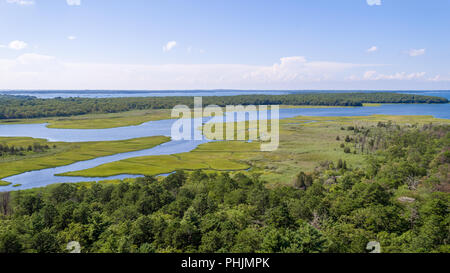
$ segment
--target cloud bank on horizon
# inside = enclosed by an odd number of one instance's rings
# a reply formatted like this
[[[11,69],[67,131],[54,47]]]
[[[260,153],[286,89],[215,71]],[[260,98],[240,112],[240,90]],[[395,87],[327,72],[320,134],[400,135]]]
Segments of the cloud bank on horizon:
[[[83,89],[153,89],[157,90],[166,89],[311,89],[330,89],[363,88],[367,83],[392,81],[397,85],[403,81],[412,81],[425,83],[450,82],[450,75],[429,75],[425,72],[416,72],[412,73],[400,72],[389,74],[378,73],[375,69],[386,66],[381,64],[363,64],[317,61],[310,61],[301,56],[285,57],[271,65],[217,64],[172,64],[150,65],[86,63],[63,62],[52,56],[28,53],[11,60],[0,59],[0,83],[3,89],[36,89],[36,85],[43,89]]]

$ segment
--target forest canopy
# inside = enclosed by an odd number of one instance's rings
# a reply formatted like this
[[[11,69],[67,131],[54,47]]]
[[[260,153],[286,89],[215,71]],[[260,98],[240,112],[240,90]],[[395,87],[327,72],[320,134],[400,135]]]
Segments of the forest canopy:
[[[170,109],[177,105],[186,105],[193,107],[193,97],[134,97],[112,98],[64,98],[42,99],[30,96],[22,96],[0,95],[0,119],[10,119],[33,118],[68,116],[96,113],[113,113],[133,110],[152,109]],[[361,106],[365,103],[448,103],[447,99],[438,97],[418,95],[393,93],[384,92],[364,93],[310,93],[279,95],[251,95],[203,97],[203,105],[210,105],[212,104],[221,106],[230,105],[300,105],[323,106]]]

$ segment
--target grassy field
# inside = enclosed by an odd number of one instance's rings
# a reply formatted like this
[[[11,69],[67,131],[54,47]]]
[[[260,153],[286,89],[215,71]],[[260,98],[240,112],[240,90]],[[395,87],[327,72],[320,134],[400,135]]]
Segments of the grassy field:
[[[250,143],[234,141],[228,142],[214,142],[203,144],[193,151],[185,153],[170,155],[150,156],[133,158],[105,164],[91,169],[61,174],[63,175],[72,176],[97,177],[105,177],[120,174],[132,174],[155,175],[169,173],[178,170],[198,170],[196,169],[223,171],[244,170],[251,168],[249,164],[243,161],[250,156],[256,156],[259,152],[259,143]]]
[[[187,170],[203,169],[209,171],[240,171],[250,169],[250,171],[259,174],[272,185],[283,184],[289,184],[299,171],[311,172],[320,162],[329,161],[335,162],[340,159],[344,160],[352,167],[362,167],[365,163],[365,156],[360,154],[346,153],[340,147],[346,135],[350,135],[354,132],[343,130],[348,126],[375,126],[379,122],[391,121],[400,124],[450,123],[445,119],[437,119],[430,116],[396,116],[375,115],[359,117],[298,117],[280,120],[280,142],[279,149],[273,152],[260,152],[260,143],[256,141],[251,143],[235,141],[209,143],[201,145],[192,152],[172,155],[152,156],[133,158],[106,164],[90,169],[64,174],[70,176],[103,177],[121,174],[132,174],[155,175],[169,173],[180,169]],[[75,162],[118,153],[150,148],[169,140],[167,137],[151,137],[120,141],[91,142],[81,143],[48,142],[42,139],[18,137],[14,138],[0,138],[0,144],[20,146],[26,146],[37,142],[43,145],[47,144],[57,146],[45,153],[22,156],[11,156],[0,158],[0,179],[9,176],[29,171],[71,164]],[[149,118],[165,118],[166,113],[162,111],[158,115],[154,115],[150,112],[137,111],[115,114],[91,115],[85,119],[79,118],[79,123],[73,126],[89,126],[117,126],[135,124]],[[70,118],[66,120],[59,119],[60,126],[73,120]],[[341,141],[335,140],[338,135]]]
[[[0,187],[3,186],[8,186],[12,183],[4,181],[0,180]]]
[[[378,107],[383,105],[380,103],[363,103],[363,106],[366,107]]]
[[[395,116],[373,115],[375,116],[353,117],[299,117],[282,120],[280,124],[280,144],[279,149],[273,152],[260,152],[259,148],[260,142],[250,142],[252,143],[234,141],[209,143],[201,145],[192,152],[172,155],[139,157],[106,164],[90,169],[63,174],[71,176],[102,177],[123,174],[134,174],[153,175],[169,173],[179,169],[188,170],[200,169],[213,171],[226,170],[248,170],[260,174],[262,178],[274,186],[278,184],[289,184],[299,171],[311,172],[320,162],[329,161],[336,162],[340,159],[345,160],[351,167],[363,167],[365,163],[365,156],[360,154],[345,153],[340,146],[344,141],[345,135],[353,135],[352,131],[342,130],[351,125],[355,126],[376,126],[378,122],[392,122],[398,124],[449,123],[449,120],[434,118],[430,116]],[[340,141],[335,139],[340,136]]]
[[[4,159],[0,159],[0,179],[25,172],[35,170],[72,164],[76,162],[119,153],[141,150],[150,148],[170,140],[170,138],[162,136],[149,137],[118,141],[87,142],[77,143],[53,142],[48,142],[43,139],[37,139],[21,137],[7,138],[0,138],[0,143],[4,143],[10,145],[26,145],[30,143],[38,142],[51,145],[55,144],[58,147],[53,151],[48,153],[38,154],[31,156],[24,156],[8,157]]]
[[[73,129],[101,129],[137,125],[141,124],[145,122],[166,119],[170,118],[171,111],[167,109],[163,109],[159,110],[137,110],[119,113],[95,114],[82,115],[69,117],[60,117],[40,119],[24,119],[4,120],[0,120],[0,124],[23,124],[48,123],[48,128]]]

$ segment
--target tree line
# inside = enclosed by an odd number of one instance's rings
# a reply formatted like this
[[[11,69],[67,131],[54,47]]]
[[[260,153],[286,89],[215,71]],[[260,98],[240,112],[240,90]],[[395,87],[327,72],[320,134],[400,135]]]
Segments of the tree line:
[[[69,116],[96,113],[109,113],[122,112],[131,110],[154,109],[170,109],[177,105],[187,105],[193,108],[193,97],[134,97],[112,98],[64,98],[42,99],[30,96],[22,96],[0,95],[0,119],[12,119]],[[206,105],[217,105],[221,106],[232,105],[303,105],[326,106],[362,106],[363,103],[448,103],[447,99],[438,97],[418,95],[379,92],[375,93],[310,93],[279,95],[248,95],[203,97],[203,103]]]
[[[35,142],[37,143],[33,143],[33,145],[24,146],[20,146],[10,145],[0,144],[0,158],[1,156],[14,155],[25,155],[25,152],[29,152],[40,153],[47,151],[52,148],[48,145],[43,145],[39,143]],[[56,148],[56,145],[53,145],[53,148]]]

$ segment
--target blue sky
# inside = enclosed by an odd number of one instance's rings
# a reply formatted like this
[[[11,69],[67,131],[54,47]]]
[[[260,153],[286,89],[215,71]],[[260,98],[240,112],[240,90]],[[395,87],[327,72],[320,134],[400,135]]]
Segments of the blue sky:
[[[54,0],[0,0],[0,89],[240,89],[450,89],[450,0],[421,1],[417,0],[271,0]]]

